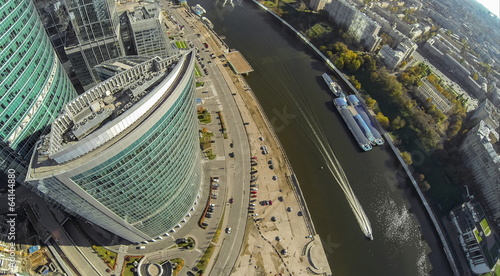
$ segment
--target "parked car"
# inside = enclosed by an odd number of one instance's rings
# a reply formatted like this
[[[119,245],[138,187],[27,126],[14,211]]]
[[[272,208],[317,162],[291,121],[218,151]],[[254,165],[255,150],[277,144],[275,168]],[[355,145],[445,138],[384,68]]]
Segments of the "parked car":
[[[257,191],[251,191],[251,194],[257,194]]]
[[[225,231],[227,234],[231,233],[231,227],[230,229],[229,227],[225,229]]]

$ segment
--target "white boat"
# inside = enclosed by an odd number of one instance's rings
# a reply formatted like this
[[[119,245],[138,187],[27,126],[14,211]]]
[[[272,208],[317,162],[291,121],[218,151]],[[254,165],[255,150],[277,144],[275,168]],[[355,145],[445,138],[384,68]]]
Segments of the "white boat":
[[[331,91],[333,92],[336,97],[340,97],[345,98],[345,93],[344,95],[342,88],[337,84],[339,83],[334,82],[331,78],[327,73],[324,73],[322,76],[324,80],[328,86]]]

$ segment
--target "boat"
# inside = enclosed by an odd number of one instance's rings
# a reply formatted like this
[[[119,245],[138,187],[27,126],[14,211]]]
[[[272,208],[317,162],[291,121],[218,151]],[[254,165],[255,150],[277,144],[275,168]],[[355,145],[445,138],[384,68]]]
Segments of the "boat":
[[[371,240],[373,240],[373,236],[371,232],[367,232],[366,235],[367,238]]]
[[[194,13],[200,16],[205,13],[206,13],[206,10],[200,5],[198,4],[196,5],[191,8]]]
[[[380,133],[375,126],[374,122],[373,122],[372,118],[369,117],[365,108],[360,102],[358,98],[354,95],[348,95],[347,99],[350,105],[354,106],[354,107],[356,111],[361,117],[367,126],[369,128],[365,131],[370,131],[373,138],[374,139],[369,141],[371,141],[373,145],[383,145],[385,142]]]
[[[345,98],[345,94],[344,94],[342,89],[339,84],[333,81],[330,76],[326,73],[325,72],[322,76],[329,88],[336,97],[340,97]]]
[[[334,105],[338,111],[345,122],[347,126],[353,135],[355,139],[358,144],[364,151],[368,151],[372,149],[372,145],[361,129],[359,125],[356,121],[354,116],[359,114],[353,115],[353,112],[356,112],[354,108],[348,105],[346,101],[340,97],[333,100]]]
[[[205,17],[201,17],[202,21],[210,28],[213,29],[214,25],[213,24],[209,19]]]

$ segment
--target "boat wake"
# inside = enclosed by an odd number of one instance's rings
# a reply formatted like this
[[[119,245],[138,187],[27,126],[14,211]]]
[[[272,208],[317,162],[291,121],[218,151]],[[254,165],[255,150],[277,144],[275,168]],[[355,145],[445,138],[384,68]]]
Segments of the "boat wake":
[[[273,58],[273,63],[280,68],[281,72],[286,74],[286,79],[271,78],[268,74],[262,74],[261,77],[267,80],[267,84],[271,87],[280,95],[281,99],[295,110],[300,117],[295,121],[303,128],[322,156],[329,170],[343,191],[361,229],[367,238],[373,239],[373,234],[370,222],[357,198],[351,188],[349,181],[346,176],[342,167],[335,155],[333,150],[327,141],[326,136],[322,131],[310,109],[304,109],[303,106],[307,101],[304,94],[300,94],[303,99],[297,99],[290,93],[285,92],[285,95],[279,88],[279,81],[286,82],[288,86],[293,86],[297,91],[301,91],[296,79],[291,75],[288,67],[283,64],[280,58],[280,53],[262,37],[262,33],[258,30],[254,30],[256,37],[260,38],[263,47],[267,49],[267,54]],[[257,72],[265,72],[258,62],[253,62],[250,60]],[[244,17],[242,20],[246,20]]]
[[[329,144],[324,144],[314,130],[312,130],[317,141],[315,144],[326,163],[329,170],[341,188],[344,193],[349,204],[361,229],[365,236],[371,240],[373,240],[373,234],[370,221],[369,220],[361,205],[353,191],[351,187],[348,179],[341,165],[335,155]]]

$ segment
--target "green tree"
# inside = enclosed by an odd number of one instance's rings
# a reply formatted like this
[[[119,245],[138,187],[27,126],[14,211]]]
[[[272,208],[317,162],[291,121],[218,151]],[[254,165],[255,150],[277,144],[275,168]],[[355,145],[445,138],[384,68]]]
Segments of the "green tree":
[[[381,125],[383,127],[386,129],[389,127],[390,123],[389,119],[381,112],[379,112],[376,114],[376,118],[377,120]]]
[[[368,108],[374,109],[373,108],[377,102],[376,101],[376,100],[369,96],[367,96],[365,100],[365,102]]]
[[[411,153],[405,151],[400,153],[402,158],[403,158],[404,162],[408,165],[411,165],[412,163],[412,158]]]
[[[475,71],[472,75],[472,79],[476,81],[479,79],[479,74],[476,72]]]
[[[391,127],[393,130],[397,130],[403,128],[405,126],[406,122],[406,121],[399,116],[397,116],[397,117],[393,119],[391,123]]]

